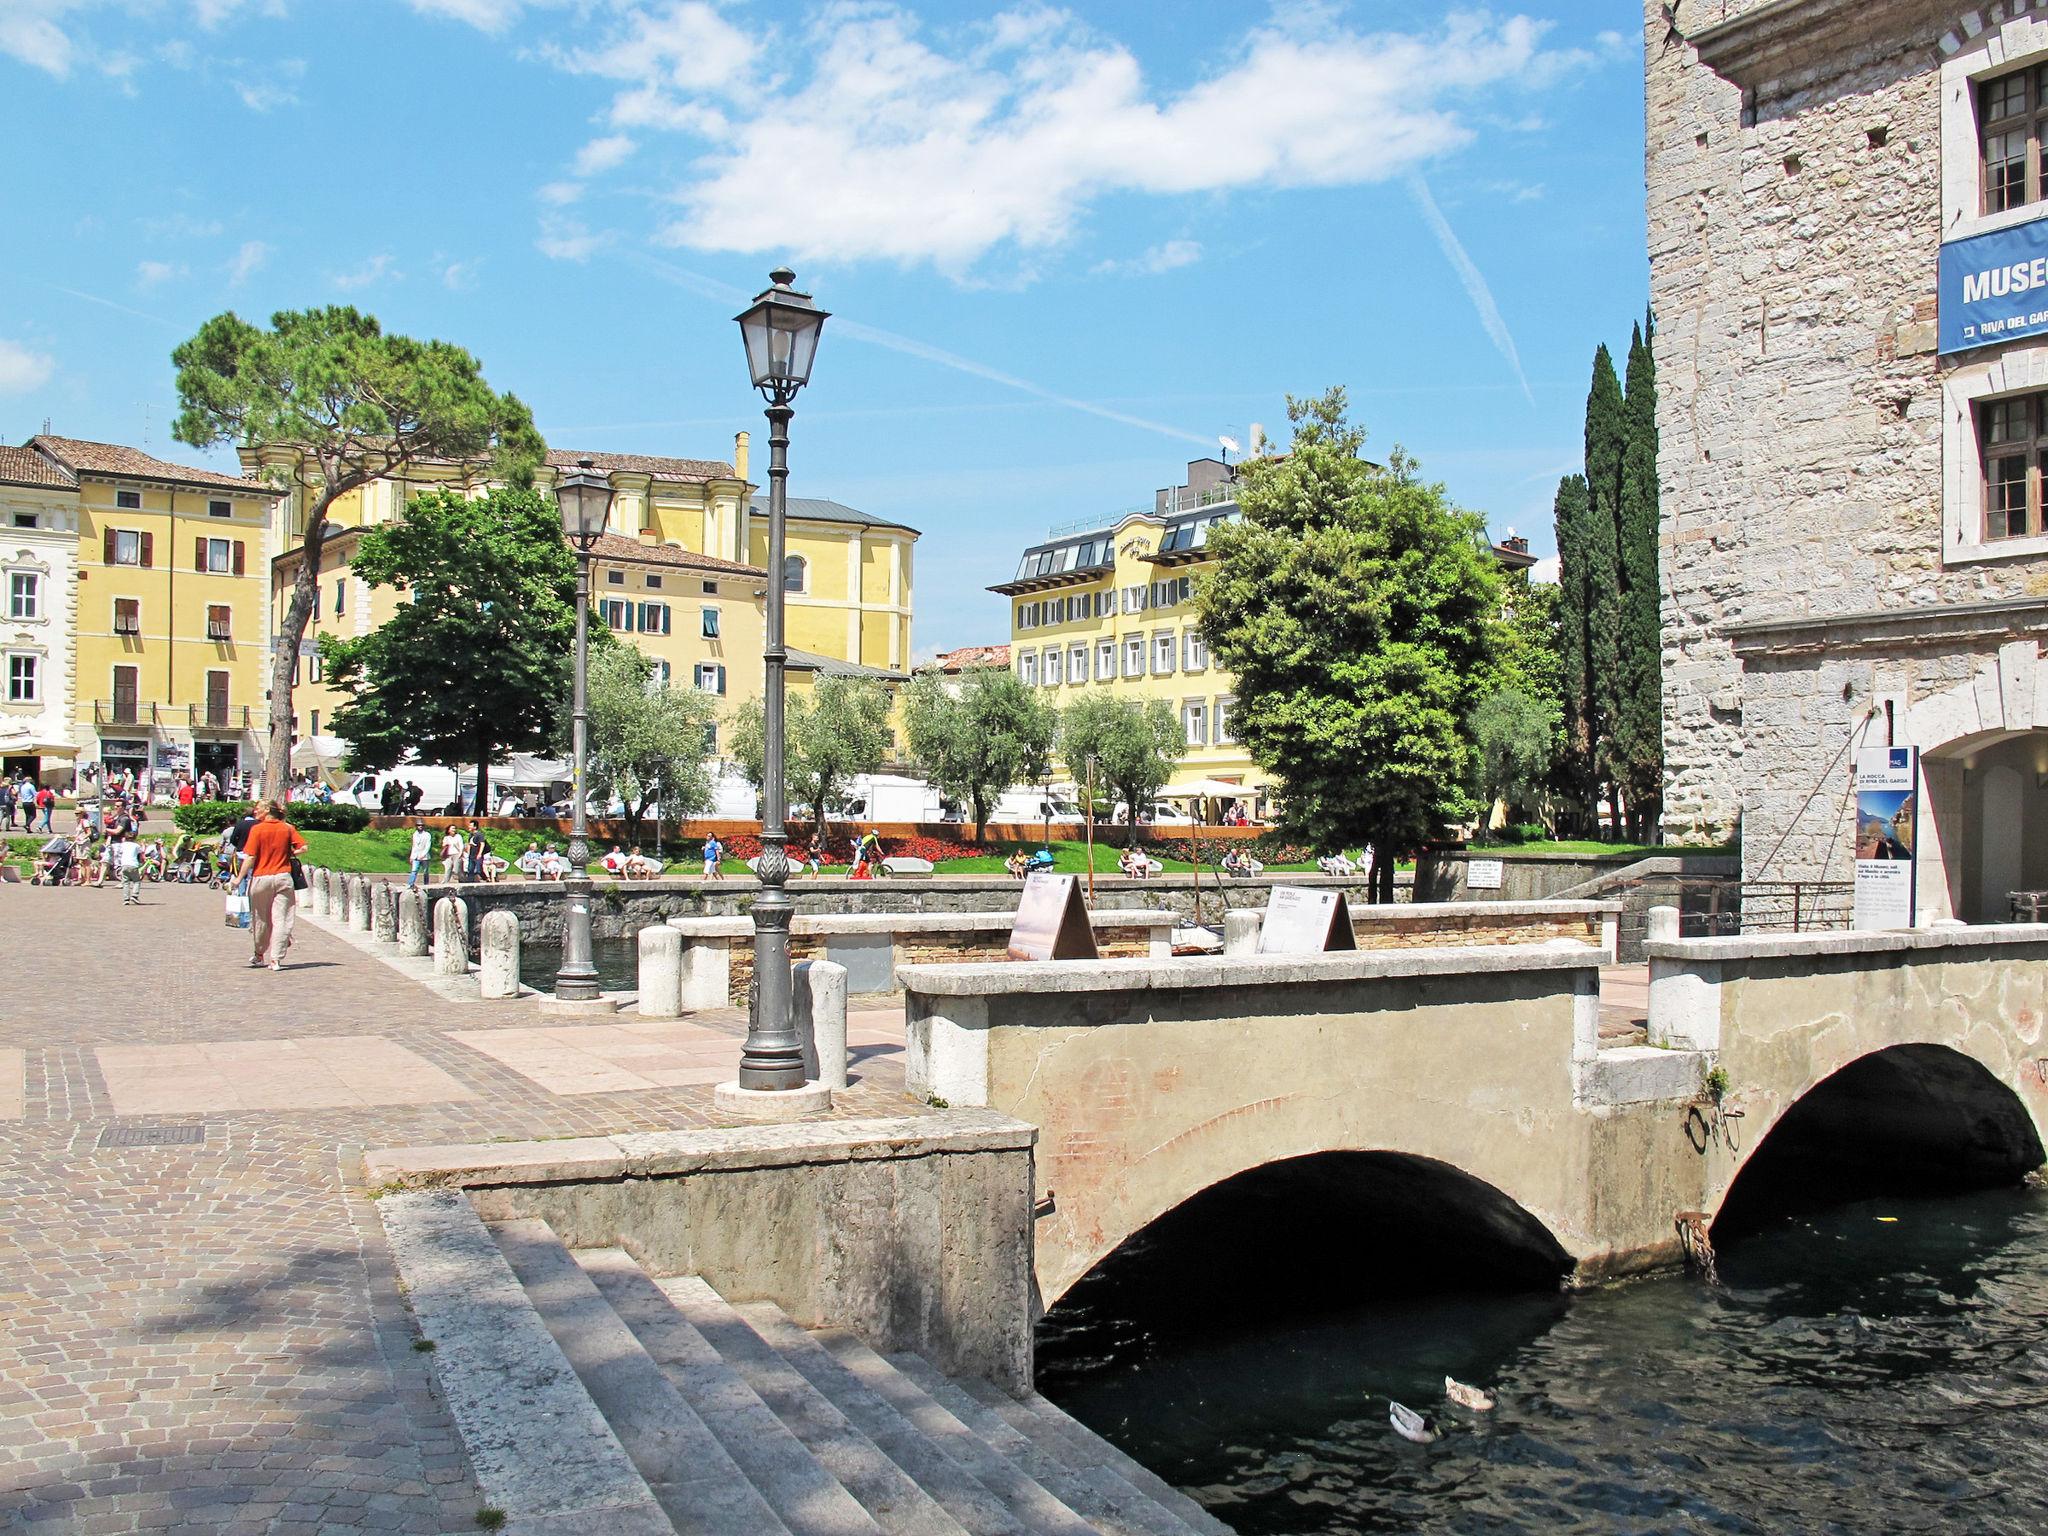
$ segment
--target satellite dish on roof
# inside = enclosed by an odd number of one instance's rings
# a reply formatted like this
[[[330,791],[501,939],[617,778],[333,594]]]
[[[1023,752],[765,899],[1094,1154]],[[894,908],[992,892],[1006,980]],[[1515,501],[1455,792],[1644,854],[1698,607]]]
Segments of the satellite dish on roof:
[[[1239,442],[1233,437],[1228,435],[1219,435],[1218,440],[1220,446],[1226,453],[1242,453]]]

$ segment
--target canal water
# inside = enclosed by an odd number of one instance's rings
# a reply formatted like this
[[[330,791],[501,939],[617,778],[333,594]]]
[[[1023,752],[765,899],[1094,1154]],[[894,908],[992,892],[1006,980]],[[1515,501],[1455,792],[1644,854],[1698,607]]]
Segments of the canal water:
[[[1769,1221],[1721,1249],[1722,1289],[1676,1274],[1575,1294],[1458,1290],[1455,1275],[1437,1274],[1421,1294],[1401,1281],[1402,1250],[1367,1230],[1338,1230],[1304,1209],[1293,1237],[1250,1272],[1239,1261],[1245,1237],[1187,1230],[1139,1239],[1083,1280],[1040,1326],[1040,1390],[1244,1533],[1474,1532],[2040,1533],[2048,1530],[2048,1489],[2034,1463],[2048,1434],[2048,1193],[2022,1188],[1942,1197],[1868,1200]],[[1290,1298],[1286,1276],[1328,1263],[1350,1276],[1354,1297]],[[1425,1446],[1398,1439],[1387,1426],[1389,1397],[1437,1416],[1441,1438]],[[1444,1402],[1445,1374],[1497,1394],[1494,1411],[1475,1414]],[[1249,1273],[1277,1304],[1238,1288]]]
[[[599,938],[594,943],[594,962],[599,974],[601,988],[608,990],[637,990],[637,941],[632,938]],[[522,942],[520,957],[520,970],[522,983],[541,991],[552,991],[560,962],[560,945],[550,942]]]

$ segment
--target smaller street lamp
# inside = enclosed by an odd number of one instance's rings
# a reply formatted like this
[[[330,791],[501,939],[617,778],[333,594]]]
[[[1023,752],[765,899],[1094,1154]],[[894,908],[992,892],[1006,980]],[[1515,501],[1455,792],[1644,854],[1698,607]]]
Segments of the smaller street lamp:
[[[590,457],[580,459],[575,470],[558,478],[554,488],[564,533],[577,555],[573,689],[572,827],[568,855],[572,870],[563,883],[566,906],[561,957],[555,984],[555,997],[562,1002],[595,1002],[602,994],[594,959],[590,905],[586,797],[587,755],[587,685],[589,576],[592,548],[605,527],[614,490],[607,476],[597,472]]]

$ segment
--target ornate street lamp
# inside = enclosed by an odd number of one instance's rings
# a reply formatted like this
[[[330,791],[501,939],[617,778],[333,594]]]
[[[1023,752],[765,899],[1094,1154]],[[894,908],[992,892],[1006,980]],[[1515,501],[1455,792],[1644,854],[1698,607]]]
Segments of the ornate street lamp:
[[[756,866],[762,890],[752,909],[754,959],[748,1029],[738,1072],[738,1088],[747,1091],[801,1090],[805,1082],[801,1045],[793,1021],[789,946],[792,906],[786,890],[788,863],[786,852],[784,576],[788,429],[795,395],[808,381],[826,314],[793,287],[795,273],[786,267],[771,272],[771,284],[737,320],[744,337],[752,382],[768,403],[765,413],[770,429],[768,577],[764,658],[764,747],[762,852]]]
[[[587,747],[587,690],[589,579],[592,548],[605,527],[613,489],[607,476],[596,471],[591,458],[581,458],[575,470],[558,478],[554,489],[565,535],[576,551],[575,640],[573,678],[573,714],[572,827],[568,855],[572,871],[562,883],[566,905],[560,966],[556,977],[554,997],[563,1002],[596,1002],[602,994],[594,959],[590,905],[591,883],[587,875],[589,852],[586,805]]]

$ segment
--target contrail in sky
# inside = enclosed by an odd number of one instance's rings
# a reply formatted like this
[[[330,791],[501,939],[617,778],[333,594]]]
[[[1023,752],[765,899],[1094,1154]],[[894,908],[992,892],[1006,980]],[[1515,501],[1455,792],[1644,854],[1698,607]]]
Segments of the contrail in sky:
[[[1410,190],[1434,236],[1459,277],[1491,341],[1511,367],[1526,399],[1533,406],[1533,396],[1520,362],[1514,341],[1483,276],[1443,216],[1426,183],[1418,173],[1409,177]]]
[[[1002,385],[1057,405],[1186,442],[1212,447],[1212,439],[1176,427],[1061,394],[992,367],[911,338],[835,315],[830,325],[834,334],[894,351]],[[623,258],[672,283],[716,301],[745,305],[753,296],[722,282],[640,253],[626,252]]]
[[[97,295],[56,284],[49,284],[54,290],[78,299],[100,305],[124,314],[170,328],[177,329],[179,323],[141,311]]]

